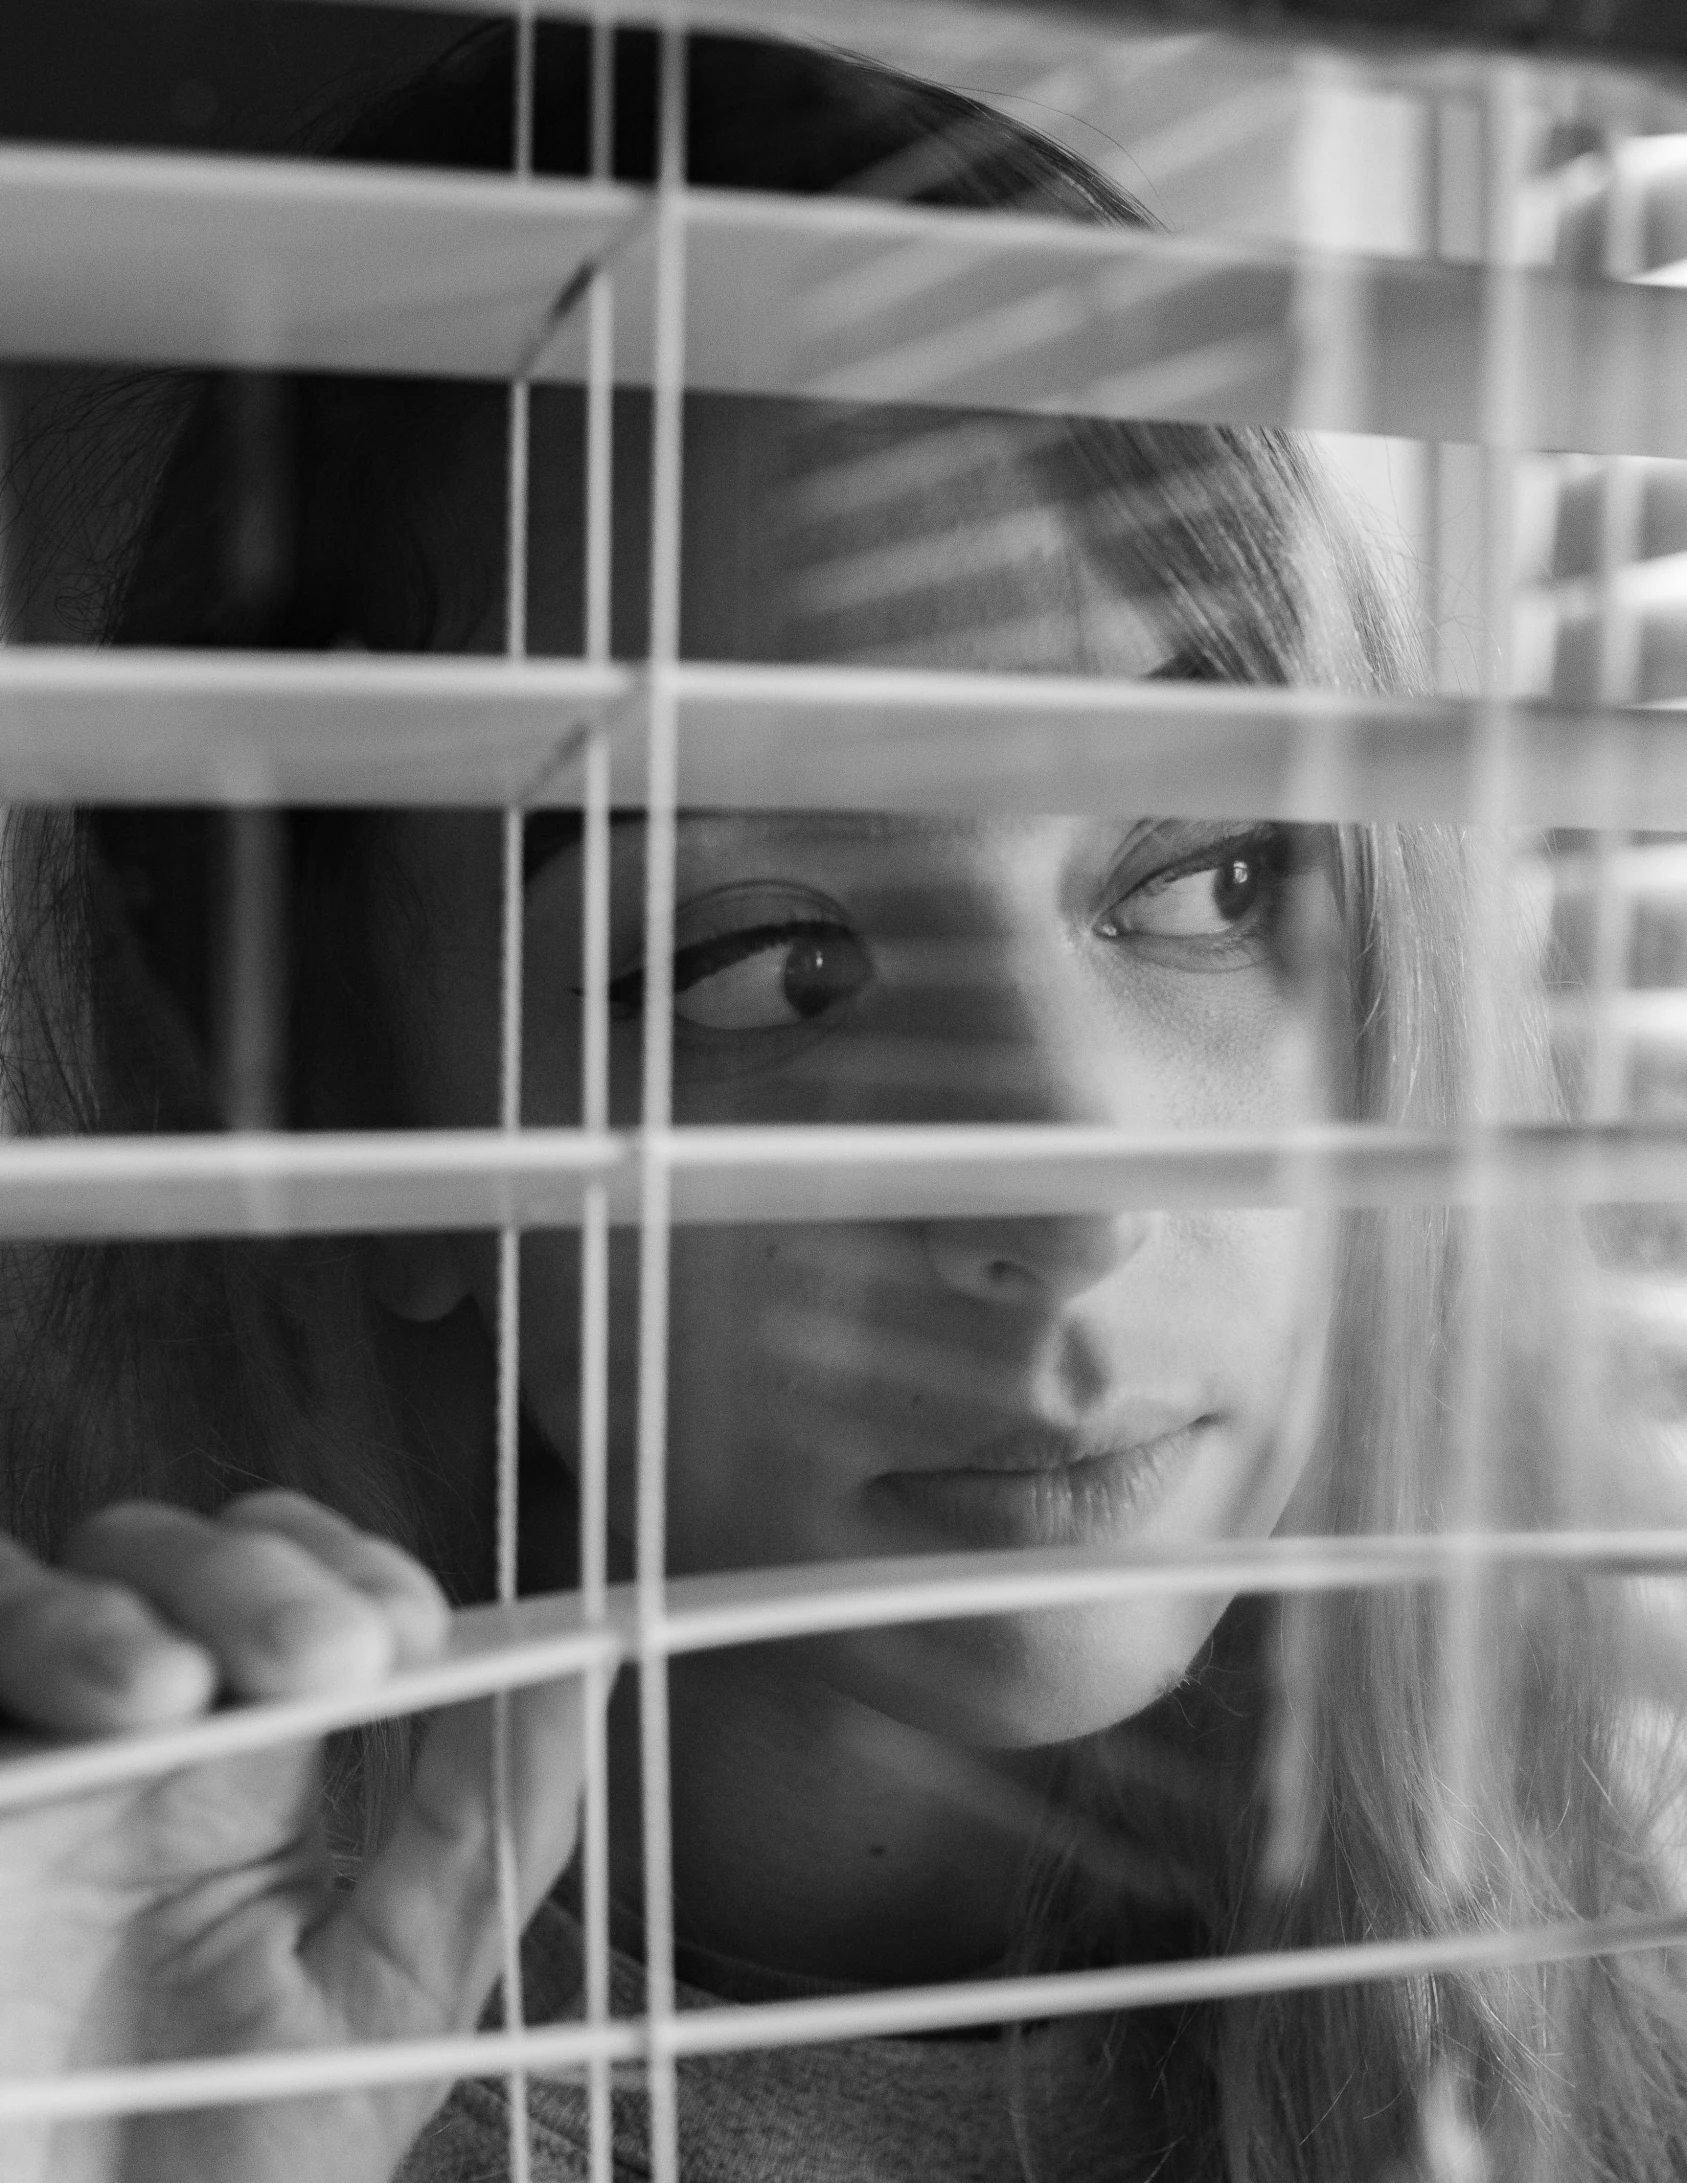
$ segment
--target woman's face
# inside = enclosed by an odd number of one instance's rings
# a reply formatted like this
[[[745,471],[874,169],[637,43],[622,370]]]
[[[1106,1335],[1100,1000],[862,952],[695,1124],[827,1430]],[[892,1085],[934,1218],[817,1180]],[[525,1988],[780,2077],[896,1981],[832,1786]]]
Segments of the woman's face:
[[[667,1540],[672,1571],[697,1572],[989,1548],[1200,1541],[1267,1534],[1282,1516],[1299,1460],[1278,1429],[1322,1350],[1321,1236],[1296,1212],[1226,1209],[1121,1213],[1101,1204],[1077,1215],[679,1227],[672,1248]],[[943,818],[815,812],[687,812],[678,827],[673,1112],[680,1123],[1052,1122],[1152,1132],[1275,1129],[1318,1111],[1310,1039],[1285,966],[1287,936],[1307,929],[1329,886],[1316,858],[1283,830],[1124,815]],[[992,1748],[1040,1744],[1088,1733],[1141,1709],[1186,1669],[1225,1602],[1214,1598],[1100,1605],[828,1637],[809,1644],[809,1663],[837,1686],[897,1716]],[[417,1120],[442,1124],[490,1119],[499,903],[497,820],[450,815],[406,820],[404,844],[426,911],[401,965]],[[538,1126],[579,1120],[582,1047],[580,851],[566,842],[531,874],[526,903],[523,1119]],[[557,1231],[527,1237],[522,1261],[522,1389],[530,1414],[565,1464],[577,1453],[580,1348],[578,1236]],[[613,827],[611,896],[612,1116],[637,1121],[642,1019],[643,825],[629,814]],[[618,1232],[611,1249],[611,1526],[633,1535],[637,1341],[637,1237]],[[497,1287],[489,1244],[450,1245],[490,1322]]]

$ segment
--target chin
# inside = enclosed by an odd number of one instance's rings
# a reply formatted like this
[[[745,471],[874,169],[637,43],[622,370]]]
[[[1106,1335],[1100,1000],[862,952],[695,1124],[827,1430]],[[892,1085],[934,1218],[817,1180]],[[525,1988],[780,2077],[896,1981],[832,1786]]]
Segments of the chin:
[[[1125,1606],[1095,1605],[864,1632],[847,1640],[832,1664],[832,1678],[851,1695],[914,1728],[973,1749],[1010,1751],[1064,1744],[1095,1735],[1147,1709],[1181,1680],[1221,1613],[1224,1601],[1200,1600]]]

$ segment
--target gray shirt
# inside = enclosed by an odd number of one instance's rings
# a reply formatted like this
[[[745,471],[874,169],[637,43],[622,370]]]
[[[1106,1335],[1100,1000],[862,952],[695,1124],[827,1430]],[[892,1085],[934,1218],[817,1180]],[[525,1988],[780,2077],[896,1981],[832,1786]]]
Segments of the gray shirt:
[[[874,2039],[682,2059],[677,2067],[682,2183],[1024,2183],[1009,2100],[1008,2045],[996,2037]],[[412,2149],[398,2183],[507,2183],[509,2110],[504,2084],[461,2084]],[[554,1901],[541,1908],[523,1943],[527,2021],[540,2022],[578,2015],[583,1982],[581,1934],[577,1922]],[[589,2174],[585,2085],[529,2077],[528,2096],[532,2183],[575,2183]],[[614,2183],[630,2183],[650,2175],[647,2122],[642,2090],[617,2088],[613,2095]],[[718,1995],[681,1985],[679,2007],[708,2007],[718,1998],[763,1999],[818,1987],[761,1975],[759,1992],[726,1990],[742,1980],[717,1979]],[[642,2003],[642,1972],[636,1962],[618,1953],[611,1961],[612,2014],[636,2015]]]

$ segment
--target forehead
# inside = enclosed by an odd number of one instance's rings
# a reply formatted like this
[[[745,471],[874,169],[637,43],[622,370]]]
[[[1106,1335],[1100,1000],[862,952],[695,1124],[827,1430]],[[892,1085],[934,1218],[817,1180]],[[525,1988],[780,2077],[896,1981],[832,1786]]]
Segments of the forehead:
[[[1036,815],[946,817],[835,811],[691,811],[679,814],[675,867],[680,894],[792,880],[836,890],[859,907],[929,916],[974,897],[1064,894],[1077,871],[1096,877],[1117,864],[1157,823],[1140,817]],[[540,814],[529,821],[526,867],[530,902],[564,900],[579,909],[579,870],[566,853],[578,846],[578,829],[566,814]],[[618,811],[612,819],[612,893],[624,912],[643,914],[644,814]]]
[[[1058,422],[695,393],[686,399],[682,480],[682,651],[689,657],[1136,675],[1151,672],[1170,648],[1151,618],[1103,595],[1107,587],[1061,497]],[[534,409],[530,506],[530,628],[536,650],[577,651],[584,572],[584,413],[574,389]],[[634,389],[617,395],[614,453],[613,650],[635,658],[647,644],[650,401]]]

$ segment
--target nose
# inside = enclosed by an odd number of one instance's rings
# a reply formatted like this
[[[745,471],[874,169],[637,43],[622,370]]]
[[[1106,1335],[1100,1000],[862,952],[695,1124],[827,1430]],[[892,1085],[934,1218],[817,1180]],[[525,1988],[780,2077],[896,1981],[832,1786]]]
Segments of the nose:
[[[974,1037],[1017,1061],[1007,1083],[992,1086],[987,1055],[975,1072],[970,1093],[961,1098],[965,1119],[972,1122],[1119,1123],[1133,1105],[1131,1057],[1116,1051],[1099,1026],[1105,1021],[1087,992],[1071,989],[1071,970],[1056,955],[1014,963],[1017,974],[975,1000]],[[934,1221],[925,1228],[926,1254],[940,1282],[954,1293],[1019,1311],[1044,1312],[1088,1291],[1135,1256],[1152,1232],[1155,1214],[1098,1208],[1094,1212],[976,1216]]]
[[[950,891],[927,905],[922,927],[953,937],[965,975],[945,975],[946,957],[928,945],[904,996],[914,1036],[942,1031],[955,1061],[939,1094],[942,1120],[968,1123],[1121,1124],[1141,1112],[1144,1089],[1140,1057],[1121,1048],[1110,1010],[1066,934],[1070,918],[1062,903],[1070,828],[1054,822],[1033,823],[1001,845],[992,836],[963,885],[950,873]],[[1037,1314],[1088,1291],[1135,1256],[1153,1231],[1158,1215],[1098,1208],[1092,1212],[966,1216],[929,1222],[923,1230],[927,1258],[942,1286],[973,1299]]]
[[[924,1234],[927,1257],[940,1282],[952,1291],[975,1300],[1020,1310],[1046,1310],[1086,1292],[1125,1264],[1142,1248],[1152,1230],[1153,1214],[1134,1212],[954,1219],[927,1223]]]

